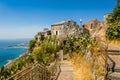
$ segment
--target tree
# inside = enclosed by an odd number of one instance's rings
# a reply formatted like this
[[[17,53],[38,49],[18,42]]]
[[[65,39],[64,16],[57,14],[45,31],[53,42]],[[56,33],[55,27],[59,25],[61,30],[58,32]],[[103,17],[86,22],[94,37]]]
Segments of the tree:
[[[79,53],[80,51],[84,53],[88,52],[86,51],[88,50],[92,49],[90,48],[96,45],[97,44],[95,39],[91,39],[89,36],[89,34],[85,33],[87,34],[81,34],[78,36],[73,36],[67,37],[67,38],[64,45],[63,46],[64,53],[70,52],[68,53],[72,52],[76,52]]]
[[[35,47],[36,39],[35,41],[34,39],[30,41],[29,44],[28,48],[29,52],[32,52],[34,47]]]
[[[108,16],[107,21],[107,22],[109,25],[109,26],[106,32],[106,38],[110,40],[116,40],[120,39],[120,0],[117,0],[117,3],[112,13]]]

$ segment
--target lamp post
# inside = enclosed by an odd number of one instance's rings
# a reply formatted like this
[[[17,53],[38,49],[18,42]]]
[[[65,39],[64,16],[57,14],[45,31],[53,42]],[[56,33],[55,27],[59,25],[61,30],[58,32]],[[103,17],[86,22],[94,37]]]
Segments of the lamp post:
[[[82,19],[80,19],[80,25],[82,28]]]

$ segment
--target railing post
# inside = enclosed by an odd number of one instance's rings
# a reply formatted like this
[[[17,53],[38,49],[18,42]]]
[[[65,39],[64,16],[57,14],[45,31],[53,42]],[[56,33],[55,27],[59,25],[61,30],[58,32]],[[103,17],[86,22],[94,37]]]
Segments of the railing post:
[[[62,62],[63,60],[63,50],[59,50],[61,51],[59,52],[60,54],[60,58]]]

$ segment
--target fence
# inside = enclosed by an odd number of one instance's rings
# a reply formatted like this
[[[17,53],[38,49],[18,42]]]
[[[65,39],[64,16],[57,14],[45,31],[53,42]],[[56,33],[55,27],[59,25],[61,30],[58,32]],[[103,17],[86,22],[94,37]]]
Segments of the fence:
[[[44,68],[46,67],[38,63],[33,65],[32,65],[27,68],[26,68],[23,70],[14,75],[8,79],[6,80],[50,80],[50,74],[48,70],[46,69],[48,68]]]
[[[120,61],[119,63],[120,55],[120,51],[118,50],[108,50],[108,59],[107,72],[107,80],[120,80]]]
[[[32,64],[28,67],[18,72],[14,75],[7,79],[8,80],[57,80],[57,78],[60,72],[60,60],[58,60],[59,58],[59,56],[57,60],[56,58],[55,61],[50,64],[51,65],[47,67],[39,63],[33,64]],[[61,53],[61,50],[58,55],[58,57]]]

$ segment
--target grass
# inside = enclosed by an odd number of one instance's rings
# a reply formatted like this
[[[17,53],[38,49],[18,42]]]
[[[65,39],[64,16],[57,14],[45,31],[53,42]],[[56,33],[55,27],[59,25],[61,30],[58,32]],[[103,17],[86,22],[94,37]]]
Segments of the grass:
[[[74,55],[72,59],[71,60],[72,63],[74,68],[75,69],[77,74],[76,79],[76,80],[80,80],[78,79],[83,80],[93,80],[92,73],[91,69],[92,71],[91,66],[92,66],[91,63],[89,63],[87,62],[85,57],[83,57],[76,53],[72,54]]]
[[[87,61],[89,60],[85,57],[87,56],[82,56],[78,53],[73,53],[73,56],[71,60],[73,66],[77,74],[76,73],[76,77],[75,80],[95,80],[99,78],[100,77],[104,76],[104,72],[105,68],[99,64],[102,64],[98,62],[99,60],[98,59],[100,58],[96,57],[95,61],[93,58],[91,61]]]
[[[106,43],[114,45],[120,47],[120,39],[118,40],[107,40],[105,37],[105,30],[103,26],[100,31],[97,33],[97,37],[99,37],[100,41],[105,41]]]
[[[111,44],[115,45],[120,47],[120,40],[107,40],[108,43]]]

